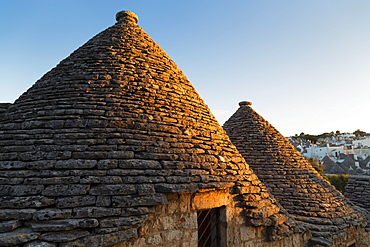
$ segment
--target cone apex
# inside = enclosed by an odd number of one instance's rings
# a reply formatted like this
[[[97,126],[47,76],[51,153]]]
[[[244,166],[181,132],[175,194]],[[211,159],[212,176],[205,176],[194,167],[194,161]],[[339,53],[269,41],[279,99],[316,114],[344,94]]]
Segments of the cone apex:
[[[132,22],[137,23],[139,19],[137,15],[134,13],[133,12],[124,10],[124,11],[117,12],[116,17],[116,21],[120,22],[121,21]]]
[[[242,101],[238,103],[240,104],[239,105],[240,107],[245,106],[251,106],[252,104],[252,102],[246,101]]]

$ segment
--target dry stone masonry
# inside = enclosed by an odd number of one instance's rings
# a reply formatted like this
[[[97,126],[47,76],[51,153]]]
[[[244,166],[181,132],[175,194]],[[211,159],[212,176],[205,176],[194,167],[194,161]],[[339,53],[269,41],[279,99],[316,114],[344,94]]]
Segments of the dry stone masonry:
[[[239,102],[240,107],[223,126],[233,143],[257,175],[282,206],[296,220],[311,230],[314,237],[323,244],[335,243],[335,246],[342,246],[336,244],[349,242],[355,239],[362,239],[369,235],[367,232],[369,219],[365,210],[360,209],[352,204],[339,192],[318,174],[299,152],[269,123],[251,108],[251,102]],[[361,229],[358,236],[353,237],[353,229]],[[369,242],[362,242],[365,247]],[[360,240],[356,246],[361,245]]]
[[[130,12],[125,11],[117,13],[117,23],[98,34],[47,73],[12,104],[2,104],[0,108],[0,246],[50,247],[95,246],[110,246],[140,238],[144,225],[156,219],[152,216],[175,195],[187,193],[193,194],[211,191],[225,190],[240,211],[230,219],[243,219],[244,225],[265,233],[259,238],[263,243],[295,235],[299,239],[304,239],[300,233],[306,234],[275,201],[233,145],[204,102],[182,72],[166,53],[137,25],[138,17]],[[357,221],[353,212],[338,199],[331,202],[333,209],[340,208],[338,220],[345,219]],[[320,195],[328,196],[337,193],[330,188]],[[238,237],[248,241],[248,235],[242,235]],[[150,245],[161,244],[154,241],[143,244]],[[305,210],[301,217],[308,217]],[[330,222],[334,220],[321,219]]]
[[[344,195],[354,203],[359,206],[369,211],[370,211],[370,176],[361,175],[358,175],[354,176],[350,176],[347,186],[345,187],[345,191]]]

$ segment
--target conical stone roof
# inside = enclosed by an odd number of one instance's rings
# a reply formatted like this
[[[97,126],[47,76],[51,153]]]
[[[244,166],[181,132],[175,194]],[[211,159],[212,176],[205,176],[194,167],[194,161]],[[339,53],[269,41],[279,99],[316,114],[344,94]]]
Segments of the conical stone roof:
[[[236,196],[235,201],[240,201],[249,224],[259,226],[272,226],[270,237],[275,240],[279,234],[288,234],[292,229],[292,225],[285,225],[287,218],[246,163],[189,81],[173,61],[136,23],[138,19],[135,14],[125,11],[117,14],[117,23],[98,34],[47,73],[11,105],[6,106],[0,116],[0,218],[2,226],[0,236],[0,246],[11,246],[37,240],[53,243],[63,242],[65,246],[108,246],[137,236],[137,228],[152,214],[152,206],[167,204],[165,193],[184,192],[193,192],[203,189],[232,188]]]
[[[345,229],[350,226],[362,226],[367,224],[363,217],[365,213],[351,203],[338,191],[319,175],[309,163],[294,147],[288,140],[277,131],[274,127],[251,108],[251,102],[244,101],[239,103],[239,108],[229,119],[223,126],[233,143],[246,160],[253,170],[277,200],[297,221],[302,223],[308,227],[313,233],[313,237],[321,237],[327,239],[334,239],[341,235]]]
[[[345,174],[347,173],[346,169],[343,169],[341,165],[337,163],[330,157],[326,154],[322,160],[321,161],[325,167],[325,173],[328,174]]]

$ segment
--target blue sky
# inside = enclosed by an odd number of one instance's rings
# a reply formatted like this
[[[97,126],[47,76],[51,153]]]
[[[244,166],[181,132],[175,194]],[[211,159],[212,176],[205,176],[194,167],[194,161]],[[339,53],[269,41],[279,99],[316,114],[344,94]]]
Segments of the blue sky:
[[[239,101],[252,101],[254,109],[286,136],[302,133],[318,134],[330,131],[354,132],[357,128],[370,133],[370,14],[370,0],[320,0],[301,1],[293,0],[253,0],[211,1],[207,0],[167,1],[139,0],[135,1],[59,0],[35,0],[31,1],[0,0],[0,102],[13,102],[38,79],[71,53],[99,32],[115,23],[115,13],[121,10],[131,10],[139,16],[139,25],[165,50],[184,72],[222,125],[237,110]]]

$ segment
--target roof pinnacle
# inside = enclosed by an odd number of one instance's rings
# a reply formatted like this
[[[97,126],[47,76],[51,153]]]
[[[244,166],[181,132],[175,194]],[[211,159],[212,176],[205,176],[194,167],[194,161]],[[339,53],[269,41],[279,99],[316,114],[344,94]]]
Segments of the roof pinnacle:
[[[238,103],[240,104],[239,105],[240,107],[245,106],[251,106],[252,104],[252,102],[246,101],[242,101]]]
[[[121,21],[132,22],[137,23],[139,19],[137,15],[134,13],[133,12],[124,10],[116,13],[116,21],[120,22]]]

